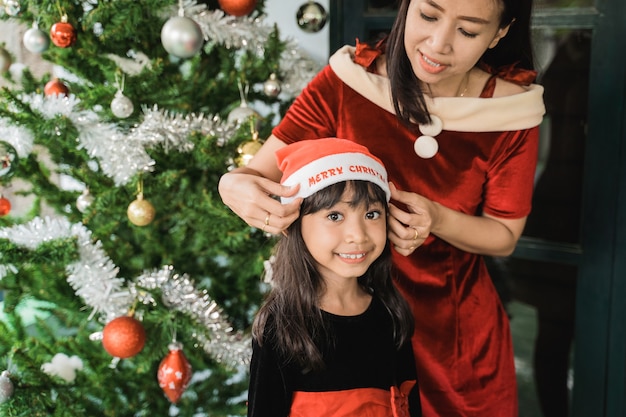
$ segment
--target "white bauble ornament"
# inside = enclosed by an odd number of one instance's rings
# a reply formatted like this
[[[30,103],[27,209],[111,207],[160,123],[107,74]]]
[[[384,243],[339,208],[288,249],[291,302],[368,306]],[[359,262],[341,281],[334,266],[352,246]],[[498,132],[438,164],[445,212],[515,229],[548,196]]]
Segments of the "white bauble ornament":
[[[12,397],[14,392],[14,387],[12,382],[9,376],[9,372],[5,370],[0,375],[0,404],[6,401]]]
[[[88,189],[85,189],[82,193],[77,199],[76,202],[76,206],[78,210],[82,213],[83,213],[90,207],[94,200],[93,196],[90,193]]]
[[[195,55],[202,47],[204,40],[200,26],[192,19],[182,16],[171,17],[164,25],[161,32],[161,39],[164,49],[170,54],[180,58],[189,58]]]
[[[114,115],[119,118],[126,118],[133,114],[134,106],[132,102],[128,97],[124,96],[122,92],[118,90],[115,97],[111,103],[110,107]]]
[[[41,53],[47,50],[49,46],[50,42],[48,35],[43,31],[35,25],[24,33],[23,40],[24,47],[29,51],[33,53]]]

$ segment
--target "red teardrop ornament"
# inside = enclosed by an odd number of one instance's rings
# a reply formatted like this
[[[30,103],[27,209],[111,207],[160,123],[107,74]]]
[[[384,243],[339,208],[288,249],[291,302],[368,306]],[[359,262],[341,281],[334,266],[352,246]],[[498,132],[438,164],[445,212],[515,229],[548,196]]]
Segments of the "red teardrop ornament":
[[[76,30],[71,24],[67,22],[67,16],[63,16],[62,21],[56,23],[51,27],[50,32],[50,37],[52,42],[57,46],[62,48],[66,48],[71,46],[75,43],[77,39],[77,35]]]
[[[160,386],[163,390],[165,394],[172,403],[176,404],[186,389],[191,379],[192,373],[192,368],[182,350],[182,344],[174,342],[169,345],[169,353],[160,363],[158,370],[157,378]]]
[[[3,197],[0,197],[0,216],[4,216],[8,214],[10,212],[11,208],[11,204],[9,200]]]

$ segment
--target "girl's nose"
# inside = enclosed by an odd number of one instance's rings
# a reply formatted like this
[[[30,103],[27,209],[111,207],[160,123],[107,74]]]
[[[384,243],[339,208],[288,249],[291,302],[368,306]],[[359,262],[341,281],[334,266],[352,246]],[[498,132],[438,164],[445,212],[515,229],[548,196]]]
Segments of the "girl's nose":
[[[367,240],[367,226],[364,220],[360,219],[353,219],[346,223],[345,234],[345,238],[347,242],[355,242],[359,243]]]

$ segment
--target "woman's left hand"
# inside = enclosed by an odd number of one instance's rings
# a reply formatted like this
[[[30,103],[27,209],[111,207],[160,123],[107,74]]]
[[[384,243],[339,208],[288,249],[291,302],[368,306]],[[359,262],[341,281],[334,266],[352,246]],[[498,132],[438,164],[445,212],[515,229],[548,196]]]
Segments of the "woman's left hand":
[[[422,245],[430,233],[436,208],[434,203],[418,194],[398,190],[393,183],[390,183],[391,195],[391,199],[405,205],[408,211],[405,211],[390,203],[390,212],[388,236],[392,244],[397,252],[405,256],[412,254],[418,247]]]

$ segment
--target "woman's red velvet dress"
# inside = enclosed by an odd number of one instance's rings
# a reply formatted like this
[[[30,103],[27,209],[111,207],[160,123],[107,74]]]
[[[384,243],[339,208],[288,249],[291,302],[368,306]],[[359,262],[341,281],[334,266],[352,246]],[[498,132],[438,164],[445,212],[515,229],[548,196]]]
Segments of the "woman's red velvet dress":
[[[414,151],[415,133],[400,124],[394,113],[389,91],[388,79],[367,70],[377,54],[365,48],[355,48],[346,46],[333,55],[328,66],[305,88],[273,133],[285,143],[334,136],[353,140],[366,146],[385,163],[390,180],[401,190],[415,192],[452,209],[472,215],[485,213],[502,218],[521,218],[529,215],[538,147],[538,128],[544,113],[541,86],[530,84],[523,93],[508,97],[491,98],[496,78],[488,82],[480,98],[443,98],[427,99],[430,112],[443,120],[443,130],[435,136],[440,148],[433,158],[420,158]],[[394,252],[394,261],[399,271],[398,287],[412,307],[416,322],[413,342],[422,399],[423,414],[427,417],[517,417],[517,391],[513,351],[508,319],[481,256],[462,251],[432,235],[411,256],[405,257]],[[534,73],[517,72],[508,77],[523,84],[532,81]]]

